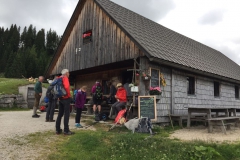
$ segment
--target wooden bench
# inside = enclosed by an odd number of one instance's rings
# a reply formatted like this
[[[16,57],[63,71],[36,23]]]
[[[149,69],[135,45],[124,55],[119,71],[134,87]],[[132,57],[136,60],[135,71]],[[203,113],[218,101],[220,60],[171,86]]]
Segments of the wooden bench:
[[[104,103],[102,104],[101,105],[101,112],[109,112],[112,105],[113,104],[108,104]],[[92,115],[93,113],[93,104],[87,103],[88,104],[84,104],[87,109],[86,115]]]
[[[209,128],[208,132],[211,133],[213,128],[213,125],[220,126],[221,126],[222,131],[226,134],[226,130],[225,126],[227,126],[227,130],[228,128],[229,130],[231,125],[235,125],[236,126],[239,121],[240,117],[232,116],[234,117],[219,117],[206,119],[208,122]]]
[[[181,115],[171,114],[169,115],[172,121],[178,121],[180,127],[183,128],[182,122],[183,120],[187,120],[188,116],[187,118],[187,115]]]

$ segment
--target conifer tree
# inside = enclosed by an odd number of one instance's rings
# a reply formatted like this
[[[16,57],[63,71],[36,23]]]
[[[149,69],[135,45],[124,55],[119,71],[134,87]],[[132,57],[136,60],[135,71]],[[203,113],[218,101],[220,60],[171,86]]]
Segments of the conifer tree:
[[[38,31],[36,38],[35,43],[36,50],[38,54],[38,58],[40,53],[42,50],[45,50],[45,30],[44,29],[40,29],[42,30]]]

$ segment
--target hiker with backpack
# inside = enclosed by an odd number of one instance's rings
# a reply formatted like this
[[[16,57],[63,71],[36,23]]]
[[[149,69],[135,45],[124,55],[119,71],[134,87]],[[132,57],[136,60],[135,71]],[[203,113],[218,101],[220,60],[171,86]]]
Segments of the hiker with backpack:
[[[60,134],[62,133],[62,129],[60,128],[61,122],[61,120],[64,114],[64,135],[71,135],[75,133],[69,130],[69,124],[70,108],[70,104],[71,98],[70,91],[69,74],[70,76],[68,69],[63,69],[61,73],[62,73],[62,76],[59,77],[50,85],[54,85],[54,92],[57,98],[59,98],[59,109],[58,116],[56,122],[56,134]]]
[[[85,86],[81,87],[80,91],[79,89],[76,95],[75,102],[76,111],[75,124],[76,122],[75,126],[78,128],[82,128],[82,125],[80,123],[81,116],[83,108],[84,108],[84,104],[86,103],[86,94],[87,88],[88,87]]]
[[[93,110],[95,117],[97,114],[96,110],[98,109],[98,114],[100,114],[101,110],[102,97],[103,95],[102,86],[98,80],[97,80],[95,84],[92,88],[91,93],[92,93],[93,105]]]
[[[54,94],[54,86],[50,85],[47,90],[46,92],[46,96],[48,99],[48,105],[47,109],[46,118],[45,122],[55,122],[54,118],[53,120],[54,112],[57,102],[57,98]],[[58,77],[56,76],[55,76],[54,80]]]
[[[127,93],[123,86],[122,87],[122,83],[118,83],[117,86],[117,92],[115,96],[115,97],[117,100],[118,101],[114,103],[111,107],[112,107],[112,111],[109,116],[110,119],[111,117],[114,112],[116,116],[118,115],[119,111],[121,111],[126,104],[127,100]]]

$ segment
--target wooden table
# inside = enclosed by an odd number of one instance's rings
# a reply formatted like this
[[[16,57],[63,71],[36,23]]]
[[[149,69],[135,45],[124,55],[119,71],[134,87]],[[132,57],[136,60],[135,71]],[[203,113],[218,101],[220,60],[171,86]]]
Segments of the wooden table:
[[[218,117],[207,119],[209,121],[209,125],[210,131],[209,129],[210,134],[212,132],[212,128],[214,128],[211,126],[216,125],[221,126],[221,128],[224,134],[225,133],[226,135],[226,130],[225,126],[227,126],[227,129],[230,129],[230,125],[235,125],[236,127],[238,122],[239,124],[239,119],[240,117],[232,116],[234,117]]]
[[[208,121],[208,132],[211,132],[212,131],[211,127],[212,128],[211,122],[210,122],[213,117],[212,116],[213,113],[217,113],[214,115],[217,117],[219,117],[219,113],[225,113],[224,117],[229,117],[229,115],[231,116],[230,112],[231,114],[232,112],[235,117],[236,115],[236,109],[232,108],[194,108],[188,107],[188,113],[187,128],[190,128],[191,122],[191,114],[194,113],[205,113],[206,115],[206,117],[201,117],[199,120],[203,121],[204,119],[207,123]],[[196,118],[195,121],[197,120]]]

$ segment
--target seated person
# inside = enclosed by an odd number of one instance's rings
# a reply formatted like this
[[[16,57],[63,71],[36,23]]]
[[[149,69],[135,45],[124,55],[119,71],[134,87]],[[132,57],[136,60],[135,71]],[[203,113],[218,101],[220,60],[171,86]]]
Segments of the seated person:
[[[117,91],[115,86],[113,85],[111,81],[108,81],[107,84],[110,89],[110,93],[107,97],[108,99],[108,103],[113,104],[117,101],[116,100],[115,96]]]
[[[112,106],[112,111],[109,116],[110,117],[111,117],[113,112],[114,112],[117,117],[119,111],[123,109],[122,108],[126,105],[127,99],[127,95],[126,91],[123,87],[121,83],[118,83],[117,85],[117,89],[118,89],[116,94],[115,97],[117,99],[117,103],[116,101]]]

